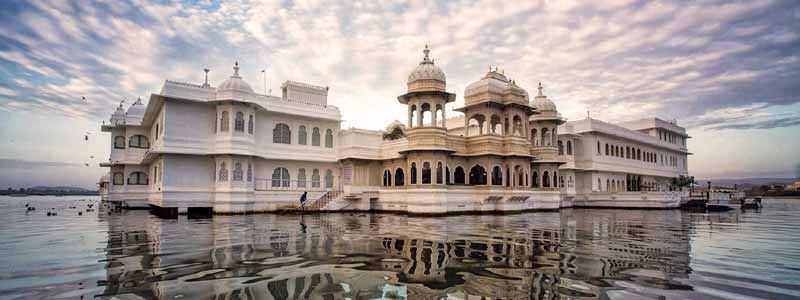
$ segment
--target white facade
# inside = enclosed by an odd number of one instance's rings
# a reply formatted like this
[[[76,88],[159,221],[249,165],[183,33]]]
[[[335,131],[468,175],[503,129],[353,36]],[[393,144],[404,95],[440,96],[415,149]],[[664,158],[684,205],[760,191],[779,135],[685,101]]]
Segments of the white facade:
[[[576,206],[603,207],[637,207],[652,208],[677,207],[686,197],[686,193],[673,185],[673,179],[682,176],[688,176],[688,168],[687,157],[689,153],[685,145],[685,139],[689,138],[684,129],[673,123],[666,122],[657,118],[650,118],[615,124],[611,124],[588,118],[569,122],[559,127],[559,141],[560,153],[566,157],[567,163],[559,167],[566,183],[565,200]]]
[[[408,106],[408,127],[400,139],[384,140],[382,131],[340,128],[341,115],[337,107],[328,104],[328,88],[288,81],[282,85],[282,97],[256,94],[238,74],[238,62],[231,77],[216,87],[166,81],[159,94],[152,94],[146,106],[138,99],[126,112],[120,105],[102,130],[111,134],[109,162],[100,165],[110,168],[103,189],[103,199],[129,207],[156,207],[180,214],[196,208],[222,213],[266,212],[296,208],[303,193],[322,210],[379,210],[415,213],[441,213],[487,211],[551,210],[569,206],[652,207],[676,207],[685,193],[672,191],[671,179],[687,173],[685,130],[677,125],[654,118],[614,125],[591,119],[568,122],[558,114],[555,104],[544,95],[540,84],[538,96],[529,101],[527,92],[495,70],[467,87],[466,107],[455,109],[465,115],[447,119],[445,107],[456,95],[445,92],[446,77],[429,57],[427,48],[424,59],[409,77],[407,93],[397,98],[400,103]],[[622,149],[622,155],[605,154],[605,147]]]

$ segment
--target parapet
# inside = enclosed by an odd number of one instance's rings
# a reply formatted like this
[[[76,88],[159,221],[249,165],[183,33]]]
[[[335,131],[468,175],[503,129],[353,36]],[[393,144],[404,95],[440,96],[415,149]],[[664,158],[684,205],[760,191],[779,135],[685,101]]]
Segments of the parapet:
[[[300,82],[290,81],[286,81],[281,86],[282,92],[282,96],[284,99],[288,99],[296,101],[306,102],[312,104],[326,106],[327,104],[328,87],[317,86]]]

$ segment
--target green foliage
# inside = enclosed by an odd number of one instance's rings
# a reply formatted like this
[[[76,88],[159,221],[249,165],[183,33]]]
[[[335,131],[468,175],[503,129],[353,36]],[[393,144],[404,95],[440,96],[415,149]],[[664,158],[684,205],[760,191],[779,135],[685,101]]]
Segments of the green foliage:
[[[672,179],[672,185],[678,187],[685,187],[689,186],[694,183],[695,183],[694,178],[693,176],[688,176],[680,175],[679,177],[675,178]]]
[[[396,140],[405,137],[404,129],[400,126],[395,126],[390,128],[389,128],[384,132],[383,137],[384,140]]]

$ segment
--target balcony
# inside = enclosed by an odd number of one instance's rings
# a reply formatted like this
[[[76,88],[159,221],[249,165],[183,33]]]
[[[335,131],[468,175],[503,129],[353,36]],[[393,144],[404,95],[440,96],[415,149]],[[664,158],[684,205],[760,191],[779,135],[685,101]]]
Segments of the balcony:
[[[139,164],[142,160],[149,149],[145,148],[127,148],[125,149],[112,149],[110,157],[110,163],[115,164]]]

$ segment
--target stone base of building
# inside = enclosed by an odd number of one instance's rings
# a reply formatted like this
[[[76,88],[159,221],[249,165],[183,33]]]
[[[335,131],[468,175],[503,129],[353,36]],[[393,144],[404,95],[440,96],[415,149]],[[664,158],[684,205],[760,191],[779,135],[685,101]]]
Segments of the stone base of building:
[[[618,193],[596,192],[588,194],[565,195],[557,189],[547,190],[532,190],[508,189],[501,187],[474,187],[465,187],[394,189],[361,190],[357,192],[344,193],[319,210],[323,212],[352,211],[396,212],[420,215],[479,213],[491,213],[558,210],[562,208],[620,208],[643,209],[665,209],[678,208],[682,200],[689,195],[685,192],[622,192]],[[144,200],[141,195],[110,194],[107,201],[118,207],[131,209],[140,208],[150,208],[169,216],[174,215],[187,214],[193,211],[208,211],[217,214],[240,214],[296,211],[302,191],[296,190],[273,190],[271,191],[248,191],[202,192],[198,191],[154,192],[147,194]],[[308,199],[316,199],[323,195],[324,191],[308,192]],[[129,199],[122,199],[126,196],[137,196]]]
[[[689,197],[688,192],[673,192],[665,191],[663,192],[619,192],[615,193],[603,192],[594,192],[587,194],[579,194],[574,197],[573,203],[573,207],[594,208],[620,208],[643,209],[667,209],[678,208],[683,200]]]

